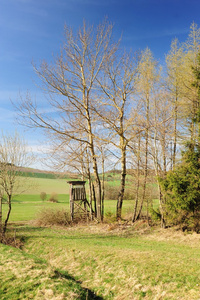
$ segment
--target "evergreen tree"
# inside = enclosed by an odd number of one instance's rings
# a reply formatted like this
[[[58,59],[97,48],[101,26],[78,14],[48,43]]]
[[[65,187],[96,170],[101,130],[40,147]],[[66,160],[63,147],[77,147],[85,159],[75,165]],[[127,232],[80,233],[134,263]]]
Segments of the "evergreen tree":
[[[192,118],[192,122],[196,123],[196,129],[197,131],[196,138],[186,144],[185,150],[182,154],[182,159],[180,164],[172,171],[168,172],[166,179],[160,179],[161,184],[164,192],[166,196],[166,209],[168,216],[172,218],[175,223],[179,223],[184,224],[188,227],[200,232],[200,224],[199,220],[200,214],[200,53],[197,59],[198,63],[196,67],[192,67],[193,72],[195,77],[195,81],[191,85],[197,89],[197,94],[195,114]]]

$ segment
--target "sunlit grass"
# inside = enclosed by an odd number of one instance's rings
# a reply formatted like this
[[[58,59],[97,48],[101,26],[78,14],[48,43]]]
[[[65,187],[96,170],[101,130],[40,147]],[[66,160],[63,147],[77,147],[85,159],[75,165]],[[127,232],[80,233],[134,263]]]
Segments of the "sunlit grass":
[[[19,180],[21,180],[22,184],[17,192],[20,193],[24,191],[25,190],[26,192],[24,193],[32,195],[38,194],[39,196],[41,192],[45,192],[48,194],[50,194],[54,192],[61,194],[69,193],[69,184],[68,184],[66,179],[59,179],[39,178],[27,178],[27,180],[23,177],[19,177]],[[27,181],[27,185],[26,187],[26,183]]]
[[[75,280],[73,276],[69,275],[67,271],[61,271],[57,268],[52,267],[46,260],[38,258],[34,255],[29,255],[24,252],[18,250],[4,245],[0,245],[0,300],[29,299],[86,299],[87,295],[92,294],[90,291],[81,286],[81,284]]]
[[[43,201],[41,199],[39,194],[34,195],[32,194],[20,194],[22,195],[15,196],[12,202],[12,209],[10,217],[10,222],[24,221],[28,221],[36,219],[41,210],[50,208],[56,210],[61,209],[65,209],[69,212],[69,194],[58,194],[58,203],[53,203],[48,201],[50,194],[47,194],[47,198]],[[115,216],[116,210],[116,206],[117,200],[105,200],[105,215],[109,212]],[[133,212],[133,206],[134,202],[130,200],[125,200],[123,207],[123,217],[129,212]],[[3,206],[3,215],[4,217],[7,210],[7,206],[5,203]]]
[[[24,242],[23,251],[5,246],[0,244],[0,299],[98,299],[132,300],[147,299],[178,299],[187,300],[199,299],[200,291],[200,239],[197,234],[192,241],[193,235],[186,235],[182,233],[170,235],[170,230],[156,231],[150,228],[146,230],[139,222],[135,227],[112,224],[88,224],[84,226],[56,227],[52,228],[32,227],[28,225],[21,225],[20,221],[26,222],[36,219],[40,211],[48,209],[56,210],[63,209],[69,212],[69,201],[68,186],[65,180],[45,179],[39,178],[40,186],[38,190],[33,189],[27,194],[22,194],[13,198],[10,221],[15,223],[13,232],[12,226],[8,228],[8,232],[13,236],[14,234]],[[105,200],[105,215],[110,217],[116,213],[116,200]],[[122,216],[133,215],[134,200],[124,200]],[[58,203],[48,202],[51,192],[58,192]],[[47,192],[47,197],[44,201],[40,199],[40,192]],[[154,208],[158,208],[158,201],[154,199],[153,204]],[[3,204],[3,211],[5,214],[6,204]]]
[[[162,232],[157,233],[150,231],[145,234],[136,234],[131,227],[124,231],[116,231],[113,234],[106,225],[93,226],[91,225],[87,227],[78,227],[65,229],[59,228],[55,229],[45,228],[23,227],[17,229],[17,237],[23,236],[25,240],[25,252],[32,255],[39,260],[47,262],[52,269],[59,268],[62,272],[66,272],[78,282],[82,282],[81,286],[94,292],[104,299],[194,299],[199,299],[200,291],[200,262],[199,253],[200,247],[199,243],[191,245],[168,237],[161,241],[155,237],[161,236]],[[86,299],[78,297],[74,299]]]

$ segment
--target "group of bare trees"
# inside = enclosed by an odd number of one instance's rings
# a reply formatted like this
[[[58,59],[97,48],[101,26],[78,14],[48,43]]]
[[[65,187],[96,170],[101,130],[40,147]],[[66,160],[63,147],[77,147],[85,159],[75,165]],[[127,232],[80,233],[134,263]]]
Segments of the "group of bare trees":
[[[105,169],[109,169],[111,162],[120,165],[121,171],[121,183],[117,203],[116,214],[117,218],[121,218],[124,193],[126,181],[127,163],[130,163],[135,175],[135,192],[133,196],[135,203],[133,210],[133,221],[137,220],[141,215],[145,202],[148,214],[149,199],[148,192],[149,174],[164,177],[167,171],[176,165],[182,142],[186,136],[193,140],[197,138],[198,130],[193,116],[198,108],[197,101],[197,92],[192,83],[194,79],[192,68],[196,66],[200,43],[200,31],[195,24],[192,24],[188,40],[180,45],[177,40],[172,41],[171,49],[166,57],[166,67],[160,66],[149,49],[133,54],[122,50],[119,42],[113,41],[112,30],[112,25],[105,21],[96,28],[84,25],[75,35],[70,28],[65,28],[65,40],[60,54],[55,57],[52,63],[44,61],[39,67],[34,66],[35,70],[41,81],[41,87],[46,95],[47,103],[46,109],[41,109],[39,100],[35,102],[29,94],[21,100],[18,109],[21,121],[26,126],[43,129],[51,142],[53,159],[62,167],[69,166],[79,171],[83,176],[89,180],[89,190],[90,204],[94,203],[96,216],[99,220],[103,220],[104,182],[101,176]],[[164,227],[164,199],[158,182],[159,191],[161,219]]]

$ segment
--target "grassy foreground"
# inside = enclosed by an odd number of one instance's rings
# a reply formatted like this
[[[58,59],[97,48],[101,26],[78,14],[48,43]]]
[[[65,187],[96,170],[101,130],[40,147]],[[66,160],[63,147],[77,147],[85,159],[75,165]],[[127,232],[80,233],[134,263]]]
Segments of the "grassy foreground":
[[[10,222],[15,222],[9,230],[10,235],[15,235],[24,242],[21,250],[0,244],[0,299],[5,300],[30,299],[42,300],[81,299],[109,299],[122,300],[131,299],[135,300],[142,299],[156,300],[161,299],[191,299],[200,299],[200,235],[194,234],[185,234],[172,230],[157,230],[148,228],[142,222],[138,222],[134,227],[117,224],[92,224],[70,227],[55,227],[49,228],[32,226],[29,221],[34,220],[43,209],[63,210],[69,210],[69,204],[68,185],[64,179],[34,178],[34,184],[27,194],[14,197],[12,207]],[[116,201],[105,200],[105,213],[115,214],[116,206]],[[133,200],[125,200],[123,206],[123,215],[133,214]],[[47,202],[52,192],[58,193],[58,203]],[[43,201],[39,198],[42,191],[48,194],[47,200]],[[3,204],[3,210],[5,214],[7,206]]]
[[[119,300],[132,299],[200,299],[200,237],[196,234],[185,235],[179,232],[167,230],[158,231],[146,230],[136,230],[136,228],[110,225],[102,225],[93,225],[65,228],[45,228],[22,226],[17,228],[17,237],[23,237],[24,243],[23,250],[14,249],[4,245],[0,245],[0,299],[115,299]]]

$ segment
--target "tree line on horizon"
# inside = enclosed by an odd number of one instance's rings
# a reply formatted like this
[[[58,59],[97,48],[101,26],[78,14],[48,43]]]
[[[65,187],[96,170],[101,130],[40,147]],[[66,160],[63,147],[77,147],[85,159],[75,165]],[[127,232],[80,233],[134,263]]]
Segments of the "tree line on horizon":
[[[196,24],[191,25],[189,35],[185,42],[181,43],[175,38],[172,42],[164,66],[157,61],[149,48],[133,53],[122,49],[119,41],[115,41],[113,37],[113,26],[106,20],[95,28],[84,23],[78,32],[74,33],[71,28],[65,27],[65,39],[60,53],[54,57],[52,62],[43,61],[39,66],[34,65],[34,69],[41,83],[40,87],[44,93],[46,101],[43,106],[28,93],[16,104],[20,123],[28,127],[41,129],[46,135],[52,150],[51,157],[54,165],[61,169],[77,170],[89,183],[89,200],[91,207],[95,201],[95,213],[98,220],[103,220],[105,187],[104,182],[104,176],[105,170],[115,167],[121,171],[120,187],[117,199],[116,215],[117,219],[121,219],[126,180],[127,168],[134,169],[134,179],[135,191],[133,196],[134,202],[132,222],[134,222],[141,217],[144,205],[147,206],[147,220],[150,205],[148,196],[149,172],[154,169],[158,186],[159,204],[159,212],[162,226],[165,226],[167,215],[166,197],[171,193],[166,192],[164,181],[169,171],[174,171],[179,166],[181,159],[181,153],[185,146],[186,141],[196,149],[200,139],[200,129],[198,116],[200,99],[198,81],[199,83],[198,71],[200,67],[199,55],[200,51],[200,30]]]

